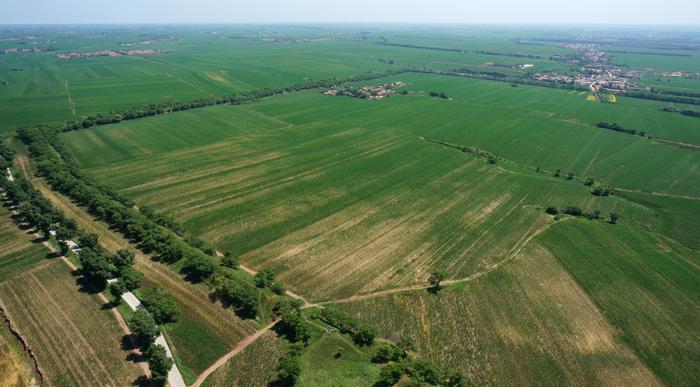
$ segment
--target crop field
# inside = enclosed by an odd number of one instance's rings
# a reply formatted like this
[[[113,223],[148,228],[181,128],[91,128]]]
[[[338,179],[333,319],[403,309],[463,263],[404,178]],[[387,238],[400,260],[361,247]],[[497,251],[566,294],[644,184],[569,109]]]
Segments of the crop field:
[[[136,253],[136,268],[145,274],[143,286],[150,287],[161,287],[171,295],[182,312],[176,322],[164,325],[163,328],[182,373],[187,380],[195,380],[196,376],[218,358],[224,354],[244,337],[255,330],[256,322],[239,319],[231,310],[223,309],[220,305],[211,301],[208,293],[204,286],[197,286],[186,282],[178,272],[160,263],[153,261],[112,230],[102,223],[93,221],[87,212],[74,204],[66,197],[49,189],[43,182],[36,181],[37,187],[60,209],[69,217],[76,220],[79,226],[90,232],[99,235],[101,245],[107,250],[113,253],[122,248],[129,248]]]
[[[698,377],[696,365],[700,359],[700,350],[697,345],[700,340],[700,334],[697,329],[697,322],[700,317],[700,253],[662,236],[638,231],[630,227],[609,227],[571,222],[552,229],[542,236],[543,243],[552,251],[605,315],[621,332],[621,338],[667,385],[686,385],[695,383]]]
[[[527,238],[548,224],[543,207],[577,205],[589,211],[618,212],[632,223],[659,228],[653,209],[614,197],[594,198],[580,182],[550,177],[555,168],[627,189],[646,189],[678,195],[698,195],[696,164],[700,161],[698,152],[604,130],[586,122],[606,119],[617,111],[587,110],[587,101],[563,91],[531,87],[512,88],[505,84],[452,77],[406,74],[393,77],[407,82],[411,94],[374,102],[306,93],[274,97],[250,105],[213,107],[64,134],[65,143],[88,173],[141,203],[173,215],[193,232],[243,256],[244,262],[255,268],[272,267],[287,285],[315,299],[335,298],[423,282],[433,268],[447,269],[454,278],[468,277],[509,259]],[[511,162],[494,166],[450,148],[420,139],[433,138],[484,149]],[[431,89],[444,90],[453,100],[438,100],[425,95]],[[563,110],[566,102],[581,107],[580,120],[567,115],[574,109]],[[678,173],[658,174],[660,166]],[[549,172],[533,173],[536,165]],[[159,140],[167,133],[176,133],[164,141]]]
[[[63,262],[56,261],[21,274],[0,284],[0,299],[6,314],[14,326],[25,339],[35,355],[46,384],[59,386],[90,384],[99,379],[105,385],[121,386],[132,384],[142,375],[139,367],[127,358],[127,353],[122,348],[123,332],[109,310],[101,308],[102,304],[96,297],[82,292],[70,270]]]
[[[556,257],[539,243],[530,243],[512,263],[486,276],[454,288],[446,288],[437,295],[426,292],[400,294],[338,304],[339,308],[372,322],[378,328],[382,336],[396,339],[408,334],[415,340],[419,351],[432,360],[442,365],[456,367],[476,383],[487,385],[655,385],[660,383],[649,369],[618,335],[616,329],[576,281],[559,263]]]
[[[264,387],[276,379],[276,373],[275,368],[277,364],[277,360],[285,354],[284,341],[274,333],[268,332],[236,356],[229,361],[222,367],[210,375],[202,385],[207,387],[226,386],[255,387]]]
[[[694,385],[700,378],[700,304],[700,95],[700,33],[659,29],[645,34],[599,28],[482,27],[472,26],[394,26],[183,26],[26,28],[24,37],[0,30],[0,135],[28,125],[77,121],[79,126],[91,126],[87,116],[166,102],[208,101],[174,108],[146,107],[147,118],[110,116],[114,123],[77,130],[61,126],[56,145],[51,128],[32,129],[13,139],[17,153],[15,167],[79,228],[98,234],[100,243],[109,253],[127,247],[136,251],[135,268],[144,273],[143,288],[164,287],[182,311],[176,321],[161,326],[187,385],[207,376],[203,385],[275,386],[279,359],[299,351],[299,386],[372,385],[379,382],[381,365],[371,362],[376,346],[357,346],[343,328],[314,320],[312,310],[329,304],[378,328],[377,343],[412,338],[417,346],[410,356],[442,368],[455,368],[476,385]],[[10,221],[0,224],[0,299],[6,314],[32,348],[49,385],[79,385],[95,379],[115,386],[133,383],[141,372],[120,347],[121,331],[95,297],[79,291],[75,276]],[[172,217],[190,235],[240,257],[243,275],[270,268],[278,282],[306,306],[302,315],[311,337],[303,350],[290,343],[288,335],[262,331],[273,321],[272,290],[264,290],[258,319],[241,319],[214,299],[210,285],[221,280],[216,273],[201,283],[188,283],[180,271],[188,257],[168,266],[137,249],[141,236],[126,240],[114,219],[93,217],[83,205],[95,206],[91,183],[109,186],[135,204]],[[155,53],[58,59],[56,54],[129,49],[164,50]],[[250,91],[270,97],[214,106],[211,98]],[[56,160],[44,138],[69,160],[66,169],[38,168]],[[343,79],[332,90],[308,88],[308,82]],[[443,289],[426,289],[436,271],[446,275]],[[59,186],[65,177],[78,192]],[[86,177],[70,171],[72,161]],[[0,207],[0,217],[9,218],[9,209]],[[265,88],[297,87],[266,93]],[[347,84],[348,77],[367,80]]]
[[[0,206],[0,246],[2,246],[2,253],[0,256],[0,282],[7,280],[18,274],[35,266],[48,258],[49,253],[40,243],[32,243],[33,235],[29,234],[25,234],[26,231],[19,229],[17,224],[10,220],[11,213],[8,208],[4,206]]]

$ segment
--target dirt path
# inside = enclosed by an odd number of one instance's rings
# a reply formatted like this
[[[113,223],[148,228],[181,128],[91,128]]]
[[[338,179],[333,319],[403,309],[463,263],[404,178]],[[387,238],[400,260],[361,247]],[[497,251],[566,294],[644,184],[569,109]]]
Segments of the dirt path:
[[[662,197],[666,197],[679,199],[696,200],[700,200],[700,197],[680,195],[671,194],[655,192],[645,192],[641,190],[637,189],[633,189],[617,188],[616,186],[615,190],[618,191],[635,193],[639,193],[647,195]]]
[[[201,373],[193,385],[193,387],[199,387],[206,379],[209,375],[224,365],[233,357],[239,353],[267,332],[275,325],[277,321],[274,321],[265,327],[240,341],[234,348],[215,362],[209,367]]]
[[[69,89],[68,81],[64,81],[64,85],[68,101],[68,105],[70,109],[72,112],[73,116],[76,116],[75,105],[71,97]]]
[[[25,153],[17,153],[16,161],[25,178],[29,178],[31,175],[31,171],[29,166],[29,162]],[[125,335],[129,336],[131,333],[123,317],[116,308],[110,308],[111,311]],[[33,233],[34,237],[42,241],[42,243],[47,249],[53,253],[58,253],[54,246],[47,241],[40,235],[37,233]],[[77,271],[78,267],[64,255],[60,255],[60,259],[73,271]],[[150,376],[150,370],[146,362],[139,362],[138,364],[141,368],[146,376]],[[101,292],[97,294],[98,299],[105,304],[109,304],[110,302],[108,298]],[[140,355],[138,351],[134,349],[133,353]],[[12,213],[16,215],[17,213],[13,208]]]
[[[474,274],[466,278],[442,281],[442,285],[449,285],[470,282],[498,269],[514,259],[531,240],[545,231],[550,227],[571,218],[563,218],[563,219],[546,224],[536,230],[522,241],[507,258],[503,260],[483,271]],[[306,305],[302,308],[321,307],[328,304],[341,303],[363,300],[399,293],[413,291],[422,290],[432,288],[428,283],[395,288],[370,293],[355,295],[347,298],[325,301]]]

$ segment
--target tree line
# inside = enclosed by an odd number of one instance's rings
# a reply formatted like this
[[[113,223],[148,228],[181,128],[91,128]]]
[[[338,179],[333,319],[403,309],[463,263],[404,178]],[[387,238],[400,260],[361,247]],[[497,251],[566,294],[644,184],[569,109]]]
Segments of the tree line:
[[[82,173],[72,160],[60,142],[57,129],[43,126],[18,131],[20,137],[36,162],[38,174],[44,177],[54,190],[66,195],[134,243],[145,252],[154,255],[154,258],[166,264],[181,262],[181,271],[187,280],[193,282],[206,282],[213,290],[213,295],[218,296],[225,300],[244,318],[254,318],[258,315],[259,289],[254,285],[253,278],[230,266],[223,266],[217,257],[215,248],[210,244],[193,237],[181,235],[181,227],[168,217],[157,214],[150,209],[145,213],[130,202],[109,189],[96,184]]]
[[[363,81],[380,78],[405,72],[405,69],[392,69],[381,72],[374,72],[343,78],[330,78],[332,79],[310,81],[289,86],[271,89],[267,88],[219,97],[202,98],[196,100],[183,102],[169,101],[157,104],[152,104],[106,113],[91,115],[83,119],[70,121],[55,127],[60,131],[69,131],[92,128],[92,127],[168,113],[200,108],[208,106],[226,104],[239,105],[275,95],[322,88],[330,88],[345,83]]]
[[[18,175],[13,182],[3,178],[0,184],[6,195],[6,199],[15,206],[17,214],[24,222],[42,232],[46,239],[54,238],[64,256],[70,252],[67,241],[75,238],[81,249],[78,255],[82,283],[93,291],[102,291],[107,288],[115,303],[120,301],[122,293],[140,288],[143,274],[134,268],[134,253],[125,249],[120,249],[114,254],[108,254],[99,245],[97,236],[78,229],[75,221],[65,217],[63,213],[55,208],[29,181]],[[129,322],[133,337],[148,362],[152,381],[158,385],[163,385],[167,379],[168,373],[173,363],[167,356],[164,348],[152,343],[158,333],[157,323],[173,322],[180,310],[170,295],[160,290],[156,291],[150,289],[144,293],[144,301],[145,310],[138,310]],[[0,142],[0,164],[11,168],[14,153],[5,142]],[[116,279],[106,287],[109,279]]]
[[[689,109],[678,109],[674,107],[665,107],[659,110],[666,112],[672,112],[679,113],[686,116],[695,117],[700,118],[700,111]]]

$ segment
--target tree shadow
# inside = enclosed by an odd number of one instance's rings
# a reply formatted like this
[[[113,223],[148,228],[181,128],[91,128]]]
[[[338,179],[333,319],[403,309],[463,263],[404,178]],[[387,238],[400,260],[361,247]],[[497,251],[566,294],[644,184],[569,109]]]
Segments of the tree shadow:
[[[145,375],[141,375],[133,381],[132,385],[136,386],[147,387],[155,386],[155,385],[150,378]]]

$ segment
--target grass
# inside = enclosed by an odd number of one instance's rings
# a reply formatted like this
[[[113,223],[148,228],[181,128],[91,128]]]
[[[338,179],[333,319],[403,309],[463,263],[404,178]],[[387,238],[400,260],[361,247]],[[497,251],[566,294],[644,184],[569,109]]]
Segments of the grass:
[[[621,333],[621,338],[666,385],[685,385],[694,384],[700,376],[696,365],[700,359],[700,350],[697,345],[700,340],[696,324],[700,316],[700,271],[698,267],[700,254],[662,236],[641,232],[631,227],[585,224],[574,221],[548,231],[543,237],[543,241],[552,251],[610,321]]]
[[[368,321],[377,327],[381,336],[396,340],[404,336],[413,337],[420,355],[442,366],[456,368],[475,384],[504,385],[571,385],[576,384],[599,385],[658,385],[654,375],[618,336],[617,332],[572,276],[559,263],[556,257],[538,242],[531,242],[511,263],[476,280],[444,289],[437,295],[424,291],[403,293],[364,300],[336,304],[343,310]],[[563,224],[579,221],[567,220]]]
[[[0,323],[0,384],[4,386],[10,386],[15,387],[32,385],[38,385],[38,375],[29,356],[22,346],[21,342],[12,333],[3,313],[0,310],[0,318],[2,318],[2,323]]]
[[[141,375],[141,369],[134,363],[126,359],[127,353],[122,348],[123,333],[111,312],[93,295],[82,292],[70,270],[63,262],[55,261],[49,265],[16,276],[0,285],[0,297],[6,314],[12,322],[13,327],[23,336],[35,355],[44,378],[49,385],[71,385],[90,384],[98,379],[107,384],[124,385],[134,383]]]
[[[302,371],[297,384],[303,386],[370,386],[379,379],[380,366],[371,362],[372,350],[356,347],[349,338],[336,332],[327,335],[323,335],[315,339],[304,352],[301,358],[301,365]]]

